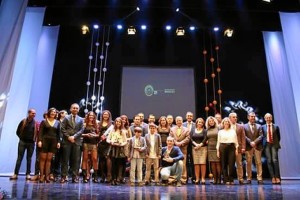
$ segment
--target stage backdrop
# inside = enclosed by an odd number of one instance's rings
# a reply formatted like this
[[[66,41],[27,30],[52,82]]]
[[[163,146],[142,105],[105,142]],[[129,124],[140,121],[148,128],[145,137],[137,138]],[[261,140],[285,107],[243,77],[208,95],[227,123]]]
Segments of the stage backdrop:
[[[282,148],[279,152],[280,169],[282,178],[295,179],[300,179],[300,159],[295,159],[300,153],[299,143],[300,145],[299,118],[299,107],[300,93],[298,88],[299,86],[299,68],[300,60],[299,56],[300,46],[299,34],[300,30],[300,15],[293,13],[294,14],[280,13],[283,30],[283,33],[279,32],[263,32],[268,71],[271,90],[272,102],[275,120],[275,123],[279,125],[281,132],[281,144]]]
[[[183,67],[172,67],[164,68],[155,66],[151,67],[144,67],[140,66],[130,67],[123,67],[122,73],[121,102],[121,114],[126,114],[129,118],[133,118],[138,112],[143,112],[147,118],[148,114],[153,114],[158,117],[161,116],[171,114],[175,117],[179,115],[184,117],[187,111],[195,112],[195,93],[194,72],[193,68]]]
[[[37,111],[36,119],[41,121],[43,112],[48,109],[48,103],[50,90],[50,86],[52,78],[53,66],[55,56],[59,27],[42,27],[45,9],[46,8],[27,8],[25,18],[17,51],[15,65],[6,67],[14,67],[12,78],[12,82],[9,94],[3,127],[2,136],[0,143],[0,151],[2,156],[0,156],[0,175],[10,175],[13,173],[17,156],[18,139],[16,135],[16,129],[19,122],[26,117],[28,108],[35,108]],[[26,154],[23,159],[22,165],[20,170],[20,174],[24,173],[26,169]],[[32,166],[31,171],[34,172],[34,164],[35,156],[32,157]]]

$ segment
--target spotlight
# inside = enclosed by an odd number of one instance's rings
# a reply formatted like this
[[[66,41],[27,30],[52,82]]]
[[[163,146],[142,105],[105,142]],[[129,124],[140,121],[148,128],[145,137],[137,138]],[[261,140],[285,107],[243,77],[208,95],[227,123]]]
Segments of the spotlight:
[[[183,27],[178,27],[176,30],[176,35],[179,36],[184,36],[185,35],[185,31]]]
[[[122,28],[123,30],[123,26],[119,24],[118,26],[117,24],[117,29],[121,30]]]
[[[81,27],[82,34],[84,35],[88,33],[89,31],[89,30],[88,26],[84,25]]]
[[[169,25],[167,25],[166,28],[166,30],[171,30],[172,27]]]
[[[100,26],[96,24],[92,27],[95,29],[98,29],[99,27]]]
[[[273,1],[271,0],[261,0],[264,2],[271,3]]]
[[[219,27],[215,27],[212,29],[216,32],[219,31]]]
[[[140,8],[138,7],[137,6],[136,11],[140,11]]]
[[[145,25],[141,25],[141,29],[144,30],[148,29],[147,28],[147,26]]]
[[[188,28],[192,31],[196,30],[195,29],[195,26],[191,26]]]
[[[176,12],[179,12],[181,10],[178,8],[176,8]]]
[[[135,26],[131,26],[129,27],[128,27],[127,31],[128,35],[135,35],[136,31],[137,30],[133,27]]]
[[[234,33],[233,29],[227,28],[224,32],[224,36],[231,37],[233,36],[233,31]]]

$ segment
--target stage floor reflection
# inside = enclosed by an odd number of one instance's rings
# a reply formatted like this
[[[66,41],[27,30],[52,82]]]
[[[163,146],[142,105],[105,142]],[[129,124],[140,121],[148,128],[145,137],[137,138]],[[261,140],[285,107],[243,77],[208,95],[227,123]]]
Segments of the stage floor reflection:
[[[128,183],[123,185],[113,186],[102,183],[98,184],[94,183],[76,183],[78,184],[70,183],[61,184],[59,183],[39,183],[25,180],[25,177],[19,175],[19,179],[15,181],[10,181],[8,177],[0,177],[0,190],[6,192],[7,196],[6,198],[17,199],[143,199],[156,200],[161,199],[165,200],[174,199],[182,200],[189,199],[241,199],[249,200],[260,199],[298,199],[300,195],[300,180],[283,180],[281,185],[272,185],[270,180],[265,180],[263,185],[258,185],[255,181],[250,185],[238,185],[237,183],[234,185],[212,185],[207,182],[207,185],[198,185],[188,184],[181,187],[171,186],[155,186],[131,187]]]

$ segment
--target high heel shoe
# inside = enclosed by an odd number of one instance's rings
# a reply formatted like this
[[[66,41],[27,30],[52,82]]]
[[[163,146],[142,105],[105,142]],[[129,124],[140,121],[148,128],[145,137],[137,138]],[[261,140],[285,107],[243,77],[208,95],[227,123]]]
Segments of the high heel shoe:
[[[42,183],[46,182],[45,181],[45,176],[43,175],[44,176],[40,176],[39,182]]]
[[[199,180],[195,180],[192,182],[196,185],[200,184],[199,183]]]
[[[115,180],[112,180],[111,183],[111,185],[117,185]]]
[[[50,183],[51,182],[49,176],[47,176],[45,180],[46,183]]]
[[[88,183],[88,179],[84,178],[86,179],[83,179],[83,183]]]
[[[201,180],[201,185],[205,185],[205,180]]]

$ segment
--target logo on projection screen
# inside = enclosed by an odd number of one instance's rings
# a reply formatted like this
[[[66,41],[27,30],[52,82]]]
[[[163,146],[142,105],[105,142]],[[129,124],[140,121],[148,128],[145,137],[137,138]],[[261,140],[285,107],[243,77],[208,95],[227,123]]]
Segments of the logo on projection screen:
[[[148,96],[156,95],[161,94],[175,94],[175,89],[167,89],[159,90],[155,90],[153,86],[149,84],[150,85],[146,85],[144,89],[145,95]]]

